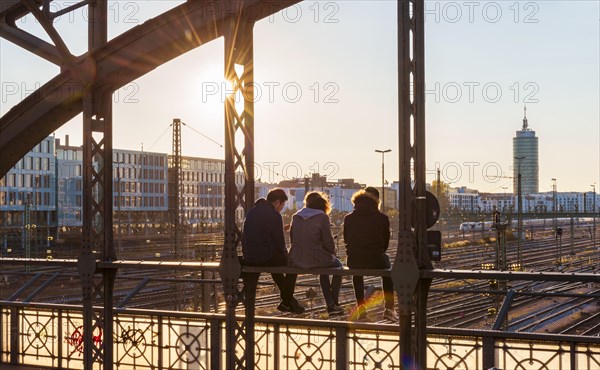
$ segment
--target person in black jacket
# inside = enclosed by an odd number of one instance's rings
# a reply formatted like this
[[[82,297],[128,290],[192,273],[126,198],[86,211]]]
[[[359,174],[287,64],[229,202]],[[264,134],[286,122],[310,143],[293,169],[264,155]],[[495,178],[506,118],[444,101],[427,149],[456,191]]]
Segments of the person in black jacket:
[[[349,268],[364,269],[385,269],[390,268],[390,261],[386,251],[389,245],[390,235],[390,227],[389,218],[378,209],[379,201],[379,191],[372,187],[368,187],[355,193],[352,198],[354,210],[344,218],[343,235],[347,250],[347,264]],[[390,277],[382,277],[382,281],[385,303],[384,319],[397,322],[397,316],[394,310],[393,282]],[[359,319],[366,317],[366,311],[364,295],[364,281],[362,276],[353,276],[353,283],[355,295],[357,302],[357,315]]]
[[[288,251],[286,247],[282,217],[280,213],[288,198],[285,192],[281,189],[271,189],[267,195],[267,199],[261,198],[256,201],[254,207],[248,212],[244,223],[242,239],[243,264],[249,266],[287,266]],[[304,309],[293,296],[297,274],[280,274],[272,273],[272,277],[280,292],[281,302],[277,309],[284,312],[303,313]],[[245,288],[251,284],[254,293],[259,274],[251,273],[245,273],[241,276],[244,280],[245,294],[251,293]]]

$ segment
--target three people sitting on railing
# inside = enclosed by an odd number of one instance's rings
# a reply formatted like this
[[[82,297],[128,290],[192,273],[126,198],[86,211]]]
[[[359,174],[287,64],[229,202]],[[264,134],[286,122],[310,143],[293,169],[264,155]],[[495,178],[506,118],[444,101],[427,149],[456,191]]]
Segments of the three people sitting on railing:
[[[336,256],[334,239],[331,231],[329,215],[331,207],[328,197],[322,192],[310,192],[305,196],[303,208],[293,215],[290,233],[292,246],[288,255],[285,243],[284,227],[281,212],[288,198],[284,190],[276,188],[268,192],[267,199],[260,198],[248,213],[244,224],[242,242],[244,265],[269,267],[289,265],[303,269],[320,268],[341,268],[342,264]],[[352,198],[355,210],[345,217],[343,235],[347,250],[349,268],[361,269],[390,269],[390,261],[386,253],[390,237],[389,218],[378,209],[379,199],[379,191],[371,186],[355,193]],[[272,273],[273,280],[280,290],[281,301],[277,309],[284,312],[303,313],[305,310],[293,296],[297,275]],[[342,279],[341,275],[320,275],[320,283],[327,306],[327,312],[331,315],[341,314],[345,311],[339,304],[339,295]],[[362,276],[353,276],[353,284],[357,305],[355,319],[363,319],[368,315],[364,295],[364,281]],[[390,277],[382,277],[385,304],[384,319],[398,321],[394,309],[393,283]],[[246,302],[254,302],[259,273],[243,273]]]
[[[379,200],[379,191],[373,187],[368,187],[355,193],[352,197],[354,211],[344,217],[343,235],[347,250],[347,263],[349,268],[364,269],[390,269],[390,261],[386,252],[389,246],[390,234],[390,225],[388,216],[378,210]],[[382,282],[385,304],[384,319],[397,322],[397,316],[394,310],[394,304],[393,283],[391,277],[382,277]],[[362,276],[353,276],[353,283],[357,306],[355,313],[356,319],[361,319],[367,316],[364,294],[364,281]]]
[[[309,192],[304,199],[304,207],[293,215],[290,232],[291,246],[288,258],[289,265],[303,269],[320,268],[341,268],[342,264],[336,256],[335,244],[329,216],[331,207],[328,196],[321,192]],[[342,275],[320,275],[320,284],[327,307],[327,311],[330,316],[343,314],[344,310],[339,304],[339,297],[342,281]]]
[[[267,267],[280,266],[287,266],[288,254],[285,239],[283,221],[281,212],[288,198],[285,192],[281,189],[272,189],[267,195],[267,199],[261,198],[256,201],[254,207],[248,212],[244,223],[242,240],[243,264],[249,266],[263,266]],[[271,273],[273,280],[279,289],[281,301],[277,308],[282,312],[303,313],[305,310],[293,296],[297,274],[287,274]],[[245,297],[253,301],[259,274],[255,273],[243,273]],[[253,296],[248,297],[249,293]]]

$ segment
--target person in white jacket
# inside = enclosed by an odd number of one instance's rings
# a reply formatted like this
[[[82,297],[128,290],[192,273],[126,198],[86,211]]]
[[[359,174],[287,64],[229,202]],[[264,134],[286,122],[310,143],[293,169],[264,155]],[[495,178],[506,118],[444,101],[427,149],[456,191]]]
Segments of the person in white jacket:
[[[335,254],[335,244],[331,229],[329,216],[331,205],[326,194],[319,192],[310,192],[305,196],[303,208],[293,215],[290,232],[291,242],[291,247],[288,258],[288,265],[304,269],[323,267],[334,267],[341,268],[342,264]],[[343,314],[344,310],[339,304],[339,295],[342,279],[342,275],[320,275],[320,283],[327,306],[327,312],[331,315]]]

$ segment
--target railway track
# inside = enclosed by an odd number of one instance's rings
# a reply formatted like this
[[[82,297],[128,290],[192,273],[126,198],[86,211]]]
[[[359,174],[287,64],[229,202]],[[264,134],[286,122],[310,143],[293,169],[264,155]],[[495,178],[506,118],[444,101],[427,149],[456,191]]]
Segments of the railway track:
[[[598,335],[600,331],[600,309],[593,310],[594,303],[593,299],[579,298],[561,299],[560,308],[552,299],[542,299],[518,293],[544,293],[553,292],[598,294],[598,289],[574,283],[524,282],[510,282],[507,287],[518,292],[510,311],[509,330],[528,331],[540,331],[548,329],[558,333],[588,335]],[[430,325],[472,328],[490,327],[495,318],[488,310],[498,304],[497,296],[505,293],[491,291],[488,281],[464,281],[437,279],[433,282],[428,305],[428,316],[431,320]],[[117,277],[118,287],[115,291],[115,303],[119,302],[146,277],[166,280],[159,283],[149,283],[125,307],[163,309],[174,309],[173,293],[177,291],[181,298],[177,304],[179,309],[188,309],[192,307],[199,283],[193,281],[198,277],[188,272],[145,270],[122,270]],[[568,237],[564,238],[560,257],[555,238],[539,236],[537,239],[524,241],[522,247],[523,267],[529,271],[549,271],[582,272],[598,271],[600,264],[600,253],[590,245],[588,230],[577,230],[574,236],[572,248]],[[434,264],[437,268],[479,269],[495,260],[495,243],[480,243],[443,249],[443,262]],[[175,256],[170,254],[172,242],[168,236],[156,237],[144,240],[124,239],[119,246],[123,251],[119,253],[119,257],[131,259],[161,259],[174,260]],[[317,276],[299,275],[297,283],[296,296],[308,310],[303,317],[326,317]],[[35,300],[60,303],[80,303],[80,286],[77,271],[62,271],[60,295],[50,288]],[[279,294],[268,274],[262,274],[256,304],[257,314],[278,315],[276,307],[279,302]],[[210,235],[190,238],[180,258],[196,260],[197,245],[215,245],[215,254],[222,244],[222,239]],[[0,281],[2,299],[31,279],[32,275],[12,275],[5,280],[1,278],[7,272],[3,271]],[[333,319],[344,320],[350,315],[355,303],[351,279],[344,278],[340,300],[347,314]],[[365,277],[365,285],[373,294],[380,291],[380,277]],[[509,262],[516,261],[517,247],[515,240],[507,243],[507,258]],[[370,321],[377,321],[383,308],[381,304],[370,307]],[[43,269],[35,272],[49,276],[59,271],[55,269]],[[216,284],[219,300],[216,311],[222,311],[224,307],[219,292],[220,286]],[[527,313],[533,301],[541,304],[538,311]],[[393,261],[397,246],[394,240],[388,252]],[[309,288],[316,292],[316,298],[312,300],[305,298]],[[584,311],[586,316],[577,321],[572,318]],[[171,282],[167,279],[183,279]]]

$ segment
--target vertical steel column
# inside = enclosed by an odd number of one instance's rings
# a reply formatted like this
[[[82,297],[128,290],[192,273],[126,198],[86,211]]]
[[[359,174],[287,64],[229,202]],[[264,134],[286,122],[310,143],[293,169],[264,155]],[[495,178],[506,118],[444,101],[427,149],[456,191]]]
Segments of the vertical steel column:
[[[221,369],[222,340],[221,333],[221,324],[219,319],[210,319],[210,369],[217,370]]]
[[[405,1],[399,0],[397,4],[398,18],[398,37],[399,141],[400,186],[401,192],[399,199],[399,233],[398,250],[392,271],[392,275],[400,304],[400,324],[401,328],[400,349],[403,369],[426,368],[426,305],[431,279],[418,279],[418,269],[428,269],[432,267],[427,246],[425,173],[425,130],[424,51],[424,0]],[[411,326],[413,317],[415,325]]]
[[[181,145],[181,119],[173,119],[172,128],[173,126],[172,137],[172,161],[169,176],[169,208],[171,208],[171,214],[174,237],[174,250],[175,258],[179,260],[181,252],[179,248],[182,240],[182,219],[183,201],[182,194],[183,196]]]
[[[254,22],[238,9],[234,16],[224,23],[225,59],[225,78],[230,90],[225,102],[225,234],[223,254],[220,269],[226,303],[226,362],[224,368],[231,369],[254,368],[254,302],[246,306],[246,316],[242,323],[236,320],[235,311],[238,300],[237,284],[241,271],[237,250],[241,240],[241,231],[236,221],[236,209],[241,206],[246,213],[254,203],[254,112],[253,69],[253,32]],[[235,182],[236,172],[244,172],[244,185],[239,189]],[[236,351],[238,345],[244,348]],[[239,108],[241,103],[244,108]]]
[[[494,368],[496,364],[495,357],[495,338],[490,336],[484,336],[482,340],[482,345],[483,355],[482,359],[483,363],[483,369],[490,369]]]
[[[9,332],[10,340],[10,357],[9,357],[11,365],[18,365],[20,360],[20,345],[19,347],[20,339],[20,328],[24,333],[24,330],[20,327],[19,312],[19,307],[14,307],[10,307],[10,334]]]
[[[83,214],[83,243],[78,262],[78,268],[82,284],[83,303],[84,369],[92,369],[95,362],[101,362],[105,369],[113,369],[113,336],[112,319],[113,293],[115,270],[96,270],[96,259],[109,260],[117,259],[113,243],[112,216],[112,95],[113,89],[95,84],[95,50],[107,42],[107,0],[97,0],[89,2],[88,46],[89,51],[86,70],[88,88],[83,99],[83,189],[84,193]],[[100,299],[104,308],[102,317],[95,312],[93,306]],[[102,341],[93,341],[93,335],[102,331]],[[94,281],[96,272],[102,273],[102,280],[98,282]]]
[[[344,370],[348,368],[348,329],[345,327],[339,327],[335,329],[336,335],[336,355],[335,360],[336,366],[336,370]]]
[[[424,51],[425,46],[424,17],[424,0],[413,1],[412,17],[413,37],[413,57],[414,79],[413,99],[414,103],[414,144],[415,156],[414,160],[415,166],[415,188],[417,211],[415,230],[417,237],[417,262],[419,269],[429,269],[433,268],[428,250],[426,216],[426,170],[425,95],[425,74]],[[420,367],[426,368],[427,339],[426,335],[427,313],[427,299],[432,279],[420,279],[417,288],[415,327],[415,333],[413,341],[413,353]]]
[[[158,339],[158,348],[161,349],[165,348],[164,345],[165,338],[168,334],[169,330],[165,327],[171,323],[165,325],[164,321],[164,317],[162,315],[158,315],[157,320],[157,328],[156,332]],[[157,364],[158,369],[163,369],[164,359],[164,352],[159,349],[157,357]]]
[[[411,186],[412,175],[411,170],[411,160],[412,156],[410,118],[410,79],[409,22],[409,5],[408,1],[397,0],[397,4],[398,82],[399,95],[398,99],[399,119],[399,180],[400,184],[399,207],[398,249],[394,264],[395,268],[399,262],[416,267],[414,256],[414,237],[411,226],[412,203],[414,199]],[[400,313],[399,317],[400,331],[400,352],[401,360],[410,356],[411,348],[411,332],[412,298],[413,290],[405,289],[401,293],[399,283],[394,279],[394,285],[398,295]]]
[[[172,145],[171,168],[168,169],[169,193],[169,208],[171,213],[171,217],[174,247],[173,250],[175,260],[180,260],[182,253],[181,249],[183,238],[183,206],[184,202],[183,195],[182,157],[181,134],[181,119],[175,118],[172,123]],[[173,309],[177,311],[179,310],[182,302],[181,295],[178,289],[178,285],[175,281],[172,286],[172,293],[175,298],[173,301]]]

